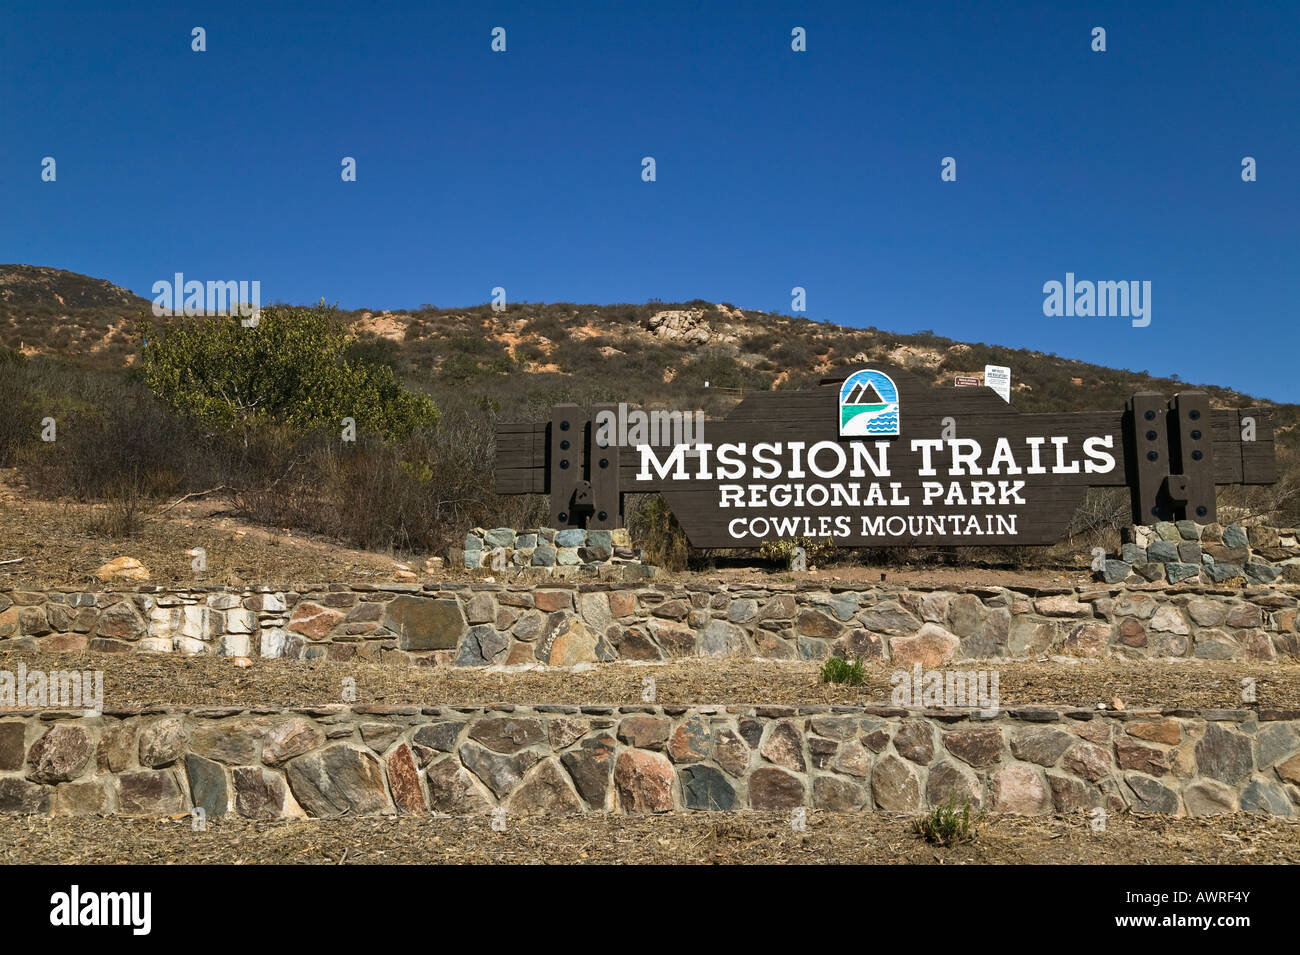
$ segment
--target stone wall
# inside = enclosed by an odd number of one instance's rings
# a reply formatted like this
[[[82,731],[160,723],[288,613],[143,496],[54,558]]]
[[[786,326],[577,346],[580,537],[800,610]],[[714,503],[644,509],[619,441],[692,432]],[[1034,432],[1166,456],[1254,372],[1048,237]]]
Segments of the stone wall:
[[[813,583],[739,585],[705,581],[649,585],[548,580],[540,583],[344,584],[308,584],[286,591],[224,589],[34,592],[0,591],[0,649],[144,651],[299,659],[362,660],[407,665],[543,664],[560,666],[616,660],[653,661],[692,656],[821,660],[831,655],[937,667],[953,661],[1036,658],[1045,655],[1142,658],[1190,657],[1217,660],[1259,661],[1300,658],[1296,587],[1284,585],[1240,589],[1143,585],[1018,588],[975,586],[958,589],[832,588]]]
[[[886,707],[810,706],[554,706],[514,707],[327,706],[295,709],[149,708],[78,717],[51,713],[0,714],[0,811],[61,814],[102,813],[173,814],[200,805],[211,819],[230,812],[256,819],[403,812],[473,814],[504,806],[508,813],[631,812],[686,810],[793,809],[916,811],[954,798],[991,811],[1027,814],[1106,809],[1195,815],[1244,810],[1294,818],[1300,801],[1300,711],[1136,711],[1118,714],[1039,708],[1007,710],[988,720],[966,711],[909,711]]]
[[[473,528],[466,536],[463,549],[454,547],[450,553],[450,566],[471,569],[492,569],[492,554],[498,551],[508,568],[526,568],[534,574],[567,577],[596,574],[605,578],[632,581],[651,579],[656,569],[645,564],[642,551],[633,547],[626,529],[598,530],[544,528],[522,531],[505,528]]]
[[[1258,585],[1276,582],[1300,584],[1300,546],[1295,528],[1209,524],[1179,521],[1162,522],[1150,527],[1134,526],[1124,529],[1120,554],[1105,562],[1095,578],[1105,582],[1200,582],[1213,586]]]

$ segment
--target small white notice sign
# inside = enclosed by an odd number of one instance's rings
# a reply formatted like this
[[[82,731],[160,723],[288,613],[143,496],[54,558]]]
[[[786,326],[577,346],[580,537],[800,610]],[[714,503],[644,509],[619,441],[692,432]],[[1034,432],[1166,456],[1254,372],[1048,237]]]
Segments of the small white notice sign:
[[[1003,399],[1009,403],[1010,399],[1011,371],[1009,367],[1003,366],[985,365],[984,384],[997,392]]]

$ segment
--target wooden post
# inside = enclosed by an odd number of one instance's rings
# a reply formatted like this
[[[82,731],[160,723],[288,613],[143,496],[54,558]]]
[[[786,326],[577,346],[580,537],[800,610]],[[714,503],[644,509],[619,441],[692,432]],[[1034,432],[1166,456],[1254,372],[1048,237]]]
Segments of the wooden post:
[[[1126,450],[1131,464],[1130,483],[1133,521],[1135,525],[1151,525],[1170,516],[1161,502],[1161,493],[1166,476],[1170,473],[1167,430],[1168,404],[1163,395],[1151,392],[1143,392],[1134,395],[1127,404],[1126,427]]]
[[[561,404],[553,406],[548,447],[550,483],[550,518],[553,526],[560,529],[583,527],[579,515],[574,513],[574,504],[581,492],[583,483],[584,446],[587,420],[586,414],[577,404]]]
[[[598,421],[602,411],[617,415],[617,405],[609,403],[592,405],[587,461],[587,477],[593,489],[594,509],[587,527],[599,529],[612,529],[622,526],[622,496],[619,477],[620,449],[616,433],[610,441],[598,442]]]
[[[1190,391],[1177,394],[1172,403],[1172,422],[1170,432],[1170,455],[1184,481],[1179,482],[1183,487],[1183,499],[1176,502],[1177,517],[1201,523],[1216,521],[1213,446],[1210,424],[1208,395],[1204,392]]]

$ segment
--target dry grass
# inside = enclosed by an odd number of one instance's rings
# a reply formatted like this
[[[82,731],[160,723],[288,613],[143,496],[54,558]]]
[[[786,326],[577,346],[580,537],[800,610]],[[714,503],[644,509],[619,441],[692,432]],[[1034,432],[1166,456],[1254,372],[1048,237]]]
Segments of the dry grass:
[[[393,578],[394,558],[346,547],[332,540],[313,535],[257,526],[233,519],[216,500],[187,502],[164,513],[161,505],[137,502],[130,519],[133,533],[126,537],[107,532],[121,526],[121,508],[115,504],[44,503],[5,489],[4,473],[0,473],[0,560],[23,557],[22,563],[0,567],[0,587],[40,589],[61,586],[95,586],[94,570],[119,556],[133,556],[148,568],[153,584],[195,584],[191,550],[199,546],[206,551],[207,568],[202,583],[239,585],[245,582],[273,586],[311,580],[384,581]]]
[[[340,702],[342,679],[355,678],[358,703],[417,703],[425,705],[556,704],[631,705],[642,703],[642,681],[654,676],[658,704],[888,704],[891,689],[889,665],[866,666],[866,683],[855,687],[821,683],[819,664],[741,660],[692,659],[657,665],[609,663],[584,671],[554,669],[508,672],[443,668],[399,667],[357,662],[303,662],[255,659],[250,667],[238,668],[230,658],[212,656],[188,657],[166,654],[49,653],[0,651],[0,669],[15,672],[21,661],[30,669],[88,669],[104,671],[105,708],[145,705],[308,705]],[[1201,708],[1241,708],[1240,680],[1248,675],[1256,680],[1259,708],[1294,708],[1300,705],[1300,664],[1170,663],[1159,661],[1085,661],[1075,665],[1031,662],[998,664],[1001,706],[1054,705],[1094,708],[1117,697],[1130,709],[1170,707]]]
[[[1300,826],[1275,819],[1238,815],[1199,819],[1111,814],[1105,832],[1092,832],[1088,814],[1048,817],[987,816],[974,840],[946,848],[929,845],[912,830],[913,816],[882,812],[852,814],[809,811],[806,832],[794,832],[787,812],[691,813],[651,816],[589,814],[580,816],[508,818],[504,833],[492,830],[489,817],[418,816],[351,818],[264,823],[228,817],[209,820],[207,831],[193,832],[188,817],[179,820],[114,817],[61,818],[0,816],[0,864],[414,864],[941,864],[1300,864]]]

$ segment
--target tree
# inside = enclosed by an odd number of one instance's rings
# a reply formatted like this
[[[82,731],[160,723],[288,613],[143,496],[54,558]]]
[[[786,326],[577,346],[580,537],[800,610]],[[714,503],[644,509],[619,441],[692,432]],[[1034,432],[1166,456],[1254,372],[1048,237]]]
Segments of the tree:
[[[377,433],[388,439],[402,438],[416,429],[436,424],[439,413],[428,396],[403,389],[390,366],[367,361],[349,352],[355,341],[343,331],[334,317],[334,309],[323,304],[312,308],[268,307],[260,311],[257,325],[248,328],[233,318],[176,319],[157,325],[146,322],[140,376],[157,397],[174,410],[213,429],[243,431],[246,442],[249,431],[262,424],[278,423],[300,431],[342,428],[342,418],[355,418],[357,430]]]

